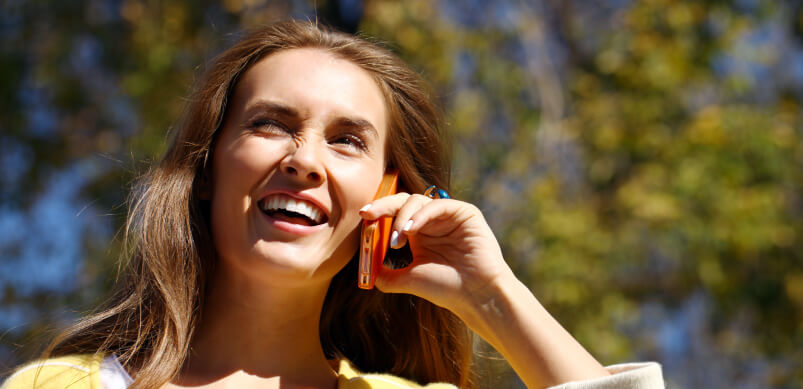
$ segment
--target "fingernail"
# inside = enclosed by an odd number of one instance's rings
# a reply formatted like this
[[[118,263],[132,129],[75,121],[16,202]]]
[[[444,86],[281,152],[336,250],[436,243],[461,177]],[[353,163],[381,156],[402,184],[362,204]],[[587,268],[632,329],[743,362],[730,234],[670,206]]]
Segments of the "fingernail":
[[[366,205],[359,210],[359,212],[364,212],[371,208],[372,204],[371,205],[370,203]]]
[[[412,220],[408,220],[408,222],[404,225],[403,230],[405,231],[409,231],[411,228],[413,224],[413,220],[411,219]]]
[[[399,234],[398,232],[394,230],[392,233],[390,240],[390,247],[395,248],[398,244],[398,240]]]

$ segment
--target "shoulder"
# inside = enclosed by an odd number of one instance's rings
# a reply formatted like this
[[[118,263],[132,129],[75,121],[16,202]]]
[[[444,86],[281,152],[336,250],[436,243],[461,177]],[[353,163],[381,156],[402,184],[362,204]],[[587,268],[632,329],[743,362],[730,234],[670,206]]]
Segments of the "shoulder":
[[[19,368],[1,385],[0,389],[35,388],[39,389],[62,388],[68,387],[77,389],[84,388],[100,388],[99,376],[100,366],[103,356],[99,354],[84,354],[82,355],[72,355],[36,361],[30,363]]]
[[[422,386],[412,381],[388,374],[368,373],[362,373],[352,366],[350,362],[344,359],[340,361],[338,373],[338,389],[397,389],[408,388],[412,389],[416,388],[437,389],[455,389],[455,386],[447,383],[434,383]]]

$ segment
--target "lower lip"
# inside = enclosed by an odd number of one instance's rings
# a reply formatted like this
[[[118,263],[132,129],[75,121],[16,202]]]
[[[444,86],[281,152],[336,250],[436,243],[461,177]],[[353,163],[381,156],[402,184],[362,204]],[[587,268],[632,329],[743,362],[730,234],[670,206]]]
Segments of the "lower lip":
[[[312,234],[321,230],[326,227],[327,224],[325,223],[313,226],[307,226],[299,224],[296,224],[276,219],[265,213],[260,211],[260,213],[271,225],[280,230],[297,235],[303,236]]]

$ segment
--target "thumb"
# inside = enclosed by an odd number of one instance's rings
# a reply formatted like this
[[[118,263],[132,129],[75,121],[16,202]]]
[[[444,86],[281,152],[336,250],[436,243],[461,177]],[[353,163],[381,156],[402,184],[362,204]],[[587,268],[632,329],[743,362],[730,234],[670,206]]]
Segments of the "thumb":
[[[429,262],[414,262],[406,267],[397,269],[383,268],[381,272],[377,275],[375,286],[385,293],[403,293],[412,294],[424,298],[429,299],[433,293],[437,293],[438,288],[437,275],[444,275],[443,271],[446,266]]]
[[[409,271],[410,266],[398,269],[394,269],[383,267],[376,277],[375,286],[384,293],[407,293],[409,280],[407,276],[406,276]]]

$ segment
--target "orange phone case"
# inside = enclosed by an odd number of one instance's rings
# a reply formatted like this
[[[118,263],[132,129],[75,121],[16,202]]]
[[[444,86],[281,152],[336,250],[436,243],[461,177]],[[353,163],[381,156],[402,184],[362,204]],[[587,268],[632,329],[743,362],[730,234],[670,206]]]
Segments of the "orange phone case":
[[[364,289],[373,289],[377,274],[383,265],[383,262],[388,249],[393,217],[382,217],[372,221],[364,220],[362,224],[360,250],[358,272],[358,287]],[[398,173],[394,171],[384,175],[376,195],[375,199],[387,196],[397,192]]]

